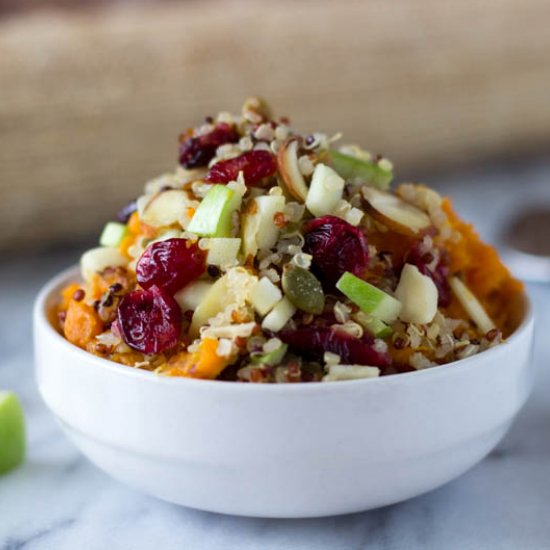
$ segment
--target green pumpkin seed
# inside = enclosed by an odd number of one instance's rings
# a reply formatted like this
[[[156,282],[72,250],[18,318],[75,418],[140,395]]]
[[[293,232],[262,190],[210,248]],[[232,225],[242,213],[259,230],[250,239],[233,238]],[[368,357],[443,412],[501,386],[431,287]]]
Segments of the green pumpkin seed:
[[[297,308],[309,313],[316,314],[321,314],[324,308],[324,295],[321,284],[317,278],[309,271],[293,264],[287,264],[284,268],[282,278],[282,285],[285,295]]]

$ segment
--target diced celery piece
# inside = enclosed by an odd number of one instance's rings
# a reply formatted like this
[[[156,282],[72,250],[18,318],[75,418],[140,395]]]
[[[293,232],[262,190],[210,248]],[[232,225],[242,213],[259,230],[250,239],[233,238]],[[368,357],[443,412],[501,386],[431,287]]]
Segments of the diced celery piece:
[[[128,229],[126,225],[116,222],[108,222],[105,226],[102,232],[98,243],[102,246],[111,247],[118,247],[123,239],[128,233]]]

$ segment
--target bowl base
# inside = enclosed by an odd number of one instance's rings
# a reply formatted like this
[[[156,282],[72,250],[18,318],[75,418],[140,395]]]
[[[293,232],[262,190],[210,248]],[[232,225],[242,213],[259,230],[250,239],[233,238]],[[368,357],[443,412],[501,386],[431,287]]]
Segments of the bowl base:
[[[452,448],[409,460],[405,470],[401,460],[398,467],[391,463],[380,464],[381,469],[394,469],[392,486],[382,486],[376,481],[381,478],[388,479],[387,473],[381,472],[381,476],[359,471],[352,477],[354,485],[363,485],[362,497],[354,502],[338,487],[323,486],[321,491],[311,489],[313,485],[311,480],[305,480],[302,486],[292,483],[285,487],[274,487],[269,475],[261,479],[245,479],[253,469],[244,469],[231,478],[223,474],[216,478],[212,466],[132,452],[88,437],[58,418],[62,428],[79,449],[98,467],[119,481],[142,492],[171,503],[210,512],[249,517],[274,518],[312,518],[357,513],[401,502],[433,490],[460,476],[480,461],[499,443],[510,427],[511,420],[489,431]],[[227,466],[220,465],[221,472]]]

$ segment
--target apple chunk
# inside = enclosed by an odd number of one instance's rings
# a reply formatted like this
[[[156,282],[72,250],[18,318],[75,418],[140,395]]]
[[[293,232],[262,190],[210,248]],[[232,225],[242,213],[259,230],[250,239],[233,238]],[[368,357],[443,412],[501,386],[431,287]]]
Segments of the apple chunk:
[[[329,151],[329,162],[336,172],[346,180],[353,184],[368,183],[373,185],[381,189],[387,189],[393,177],[391,167],[386,167],[382,166],[377,162],[356,157],[342,153],[338,151]]]
[[[345,272],[336,283],[336,287],[353,302],[358,305],[363,312],[367,313],[376,318],[387,323],[393,322],[398,316],[402,307],[399,301],[385,292],[357,277],[349,272]]]
[[[430,323],[434,318],[437,312],[438,296],[438,290],[431,278],[421,273],[416,266],[409,264],[404,264],[399,282],[395,292],[396,297],[402,303],[402,307],[399,317],[402,321],[413,323],[423,324]]]
[[[284,211],[285,201],[283,195],[264,195],[252,199],[242,217],[242,237],[243,253],[245,258],[251,255],[255,256],[259,248],[266,250],[270,248],[276,243],[280,230],[275,224],[274,219],[275,213]]]
[[[281,330],[296,312],[296,307],[284,296],[275,306],[271,311],[264,319],[261,326],[264,330],[268,330],[273,332],[277,332]]]
[[[239,262],[237,258],[241,247],[241,238],[211,238],[207,240],[206,246],[207,252],[207,263],[210,265],[221,266],[225,266]]]
[[[418,208],[406,202],[394,194],[371,187],[363,187],[362,192],[367,204],[367,211],[377,220],[396,232],[407,235],[415,235],[432,224],[428,215]]]
[[[344,180],[331,168],[323,164],[318,164],[315,168],[311,181],[305,204],[308,209],[314,216],[319,217],[327,214],[331,214],[342,197],[344,188]]]
[[[105,226],[101,234],[99,242],[100,246],[113,247],[118,247],[123,239],[128,234],[128,230],[127,225],[116,222],[108,222]]]
[[[265,316],[282,298],[281,290],[266,277],[262,277],[254,286],[251,290],[249,298],[250,302],[258,313],[262,316]]]
[[[5,391],[0,391],[0,475],[19,465],[23,461],[25,452],[25,431],[23,410],[17,397],[13,392]]]
[[[224,185],[214,185],[207,193],[204,197],[192,218],[187,228],[189,232],[206,237],[232,237],[233,222],[232,218],[233,212],[240,207],[241,197],[232,189]]]

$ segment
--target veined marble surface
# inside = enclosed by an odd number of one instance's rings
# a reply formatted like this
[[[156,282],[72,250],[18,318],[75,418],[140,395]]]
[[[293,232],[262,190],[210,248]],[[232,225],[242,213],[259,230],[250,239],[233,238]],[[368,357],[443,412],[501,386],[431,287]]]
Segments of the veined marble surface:
[[[508,435],[489,457],[462,477],[431,493],[406,502],[370,512],[332,518],[300,520],[272,520],[228,517],[171,505],[140,494],[107,477],[88,462],[65,437],[41,401],[33,379],[31,336],[31,305],[37,290],[50,276],[78,259],[78,249],[16,257],[3,256],[0,268],[0,388],[16,389],[24,404],[28,426],[28,456],[25,465],[0,479],[0,550],[170,549],[308,550],[315,549],[427,549],[442,550],[497,549],[501,550],[550,549],[550,338],[550,285],[532,285],[529,289],[534,300],[538,325],[534,359],[539,367],[534,393]],[[519,202],[550,202],[550,164],[539,163],[525,167],[493,168],[447,179],[440,187],[452,195],[460,212],[477,224],[484,238],[495,241],[499,229]]]

